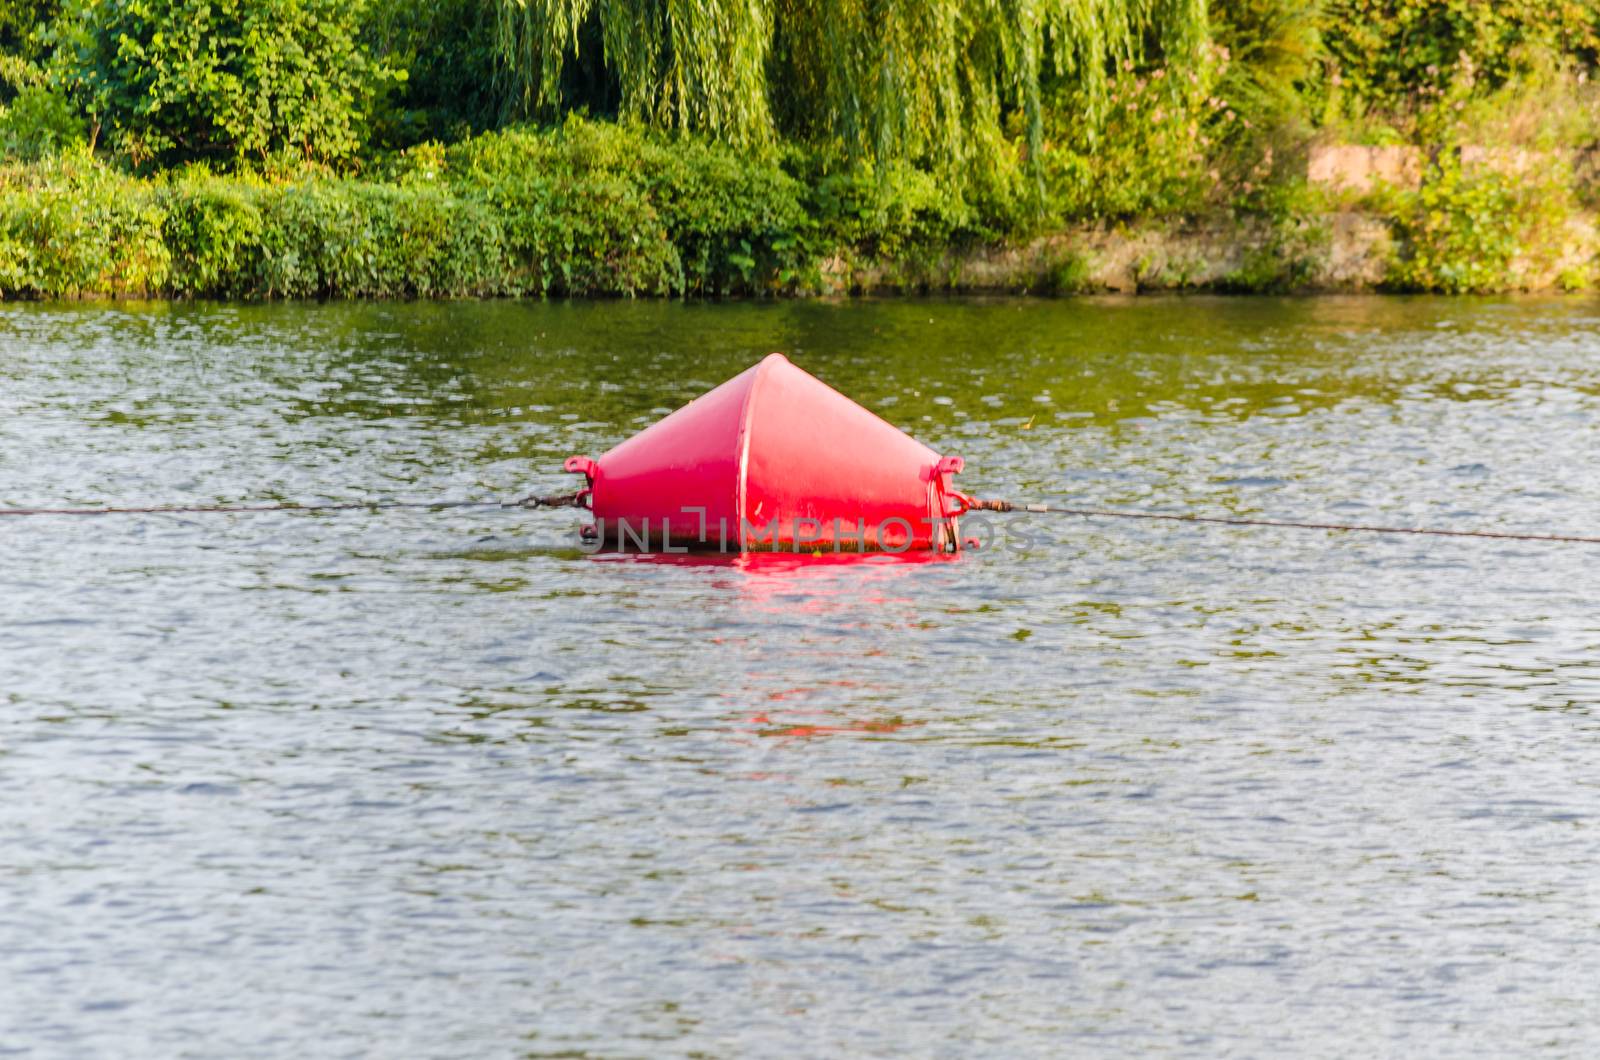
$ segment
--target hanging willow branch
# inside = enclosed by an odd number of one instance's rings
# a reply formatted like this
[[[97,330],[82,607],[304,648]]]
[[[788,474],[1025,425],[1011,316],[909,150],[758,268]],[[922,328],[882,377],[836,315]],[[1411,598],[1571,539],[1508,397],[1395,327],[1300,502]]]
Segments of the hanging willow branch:
[[[837,148],[851,159],[907,159],[959,166],[1001,143],[1002,118],[1009,109],[1025,114],[1031,147],[1039,148],[1041,80],[1070,80],[1095,110],[1104,99],[1108,73],[1116,64],[1141,60],[1148,42],[1157,45],[1167,62],[1180,65],[1194,57],[1207,35],[1205,0],[498,0],[499,47],[513,110],[524,116],[551,116],[589,101],[563,97],[563,70],[578,54],[586,26],[598,23],[604,66],[620,92],[622,114],[663,127],[690,130],[742,145],[766,141],[776,132]]]
[[[769,4],[758,0],[498,0],[497,43],[507,83],[509,109],[514,116],[552,118],[567,106],[587,104],[587,100],[562,98],[563,67],[579,52],[581,34],[590,20],[598,21],[606,70],[620,86],[622,115],[659,126],[701,132],[737,145],[765,140],[773,131],[766,93],[766,66],[771,38]]]

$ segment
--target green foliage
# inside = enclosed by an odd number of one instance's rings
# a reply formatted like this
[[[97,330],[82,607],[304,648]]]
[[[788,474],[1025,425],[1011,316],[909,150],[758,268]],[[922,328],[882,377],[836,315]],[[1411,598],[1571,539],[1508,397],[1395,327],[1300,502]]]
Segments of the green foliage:
[[[272,190],[261,202],[261,228],[253,294],[268,297],[454,297],[498,293],[504,280],[506,267],[500,226],[481,202],[454,198],[441,189],[407,188],[347,181],[314,181]]]
[[[23,0],[0,1],[0,121],[18,96],[44,88],[46,84],[46,73],[40,64],[45,52],[41,23],[31,22],[32,17],[42,17],[54,5]],[[0,131],[0,142],[4,142],[5,133]]]
[[[953,254],[1088,223],[1210,215],[1239,218],[1256,246],[1223,285],[1240,290],[1293,290],[1314,280],[1327,253],[1327,209],[1302,178],[1313,138],[1420,144],[1439,158],[1420,191],[1384,193],[1399,248],[1388,282],[1403,289],[1486,290],[1519,284],[1530,267],[1588,280],[1550,250],[1574,207],[1571,174],[1541,160],[1600,143],[1600,89],[1590,76],[1600,48],[1600,2],[1590,0],[1228,0],[1072,0],[65,0],[0,0],[0,254],[0,295],[150,292],[186,296],[285,297],[759,293],[807,288],[829,274],[884,276],[908,286],[947,284]],[[1046,254],[1041,275],[1058,291],[1081,286],[1088,267],[1070,252],[1057,263]],[[1472,162],[1484,143],[1553,152],[1512,166]],[[497,126],[536,116],[546,127]]]
[[[1204,62],[1183,70],[1160,66],[1145,71],[1124,67],[1112,82],[1104,123],[1096,128],[1077,120],[1089,103],[1080,89],[1063,88],[1046,105],[1044,150],[1040,161],[1046,200],[1045,217],[1060,222],[1087,219],[1174,215],[1197,211],[1205,205],[1219,177],[1208,161],[1217,134],[1239,121],[1236,114],[1212,93],[1221,57],[1212,51]]]
[[[1520,256],[1550,259],[1570,211],[1570,190],[1564,174],[1548,172],[1516,178],[1488,165],[1466,170],[1457,155],[1446,151],[1429,167],[1419,191],[1394,193],[1388,206],[1399,248],[1385,283],[1394,289],[1454,293],[1502,291],[1518,285],[1512,262]]]
[[[925,172],[910,166],[888,163],[885,176],[879,179],[869,165],[823,176],[817,183],[813,198],[816,216],[830,243],[853,249],[864,257],[894,260],[927,256],[944,250],[959,234],[969,234],[974,219],[958,198],[942,193],[938,182]]]
[[[1004,163],[1008,148],[1000,131],[1010,111],[1023,114],[1024,134],[1036,151],[1040,142],[1042,86],[1060,83],[1078,91],[1094,116],[1105,97],[1107,69],[1141,57],[1152,40],[1175,63],[1188,63],[1205,39],[1205,0],[1039,0],[1022,5],[979,0],[754,0],[498,0],[501,53],[515,101],[525,113],[549,116],[576,106],[607,110],[614,83],[619,113],[657,126],[696,131],[733,144],[761,144],[778,133],[854,162],[910,160],[938,170],[957,186]],[[585,78],[577,94],[564,76],[570,62],[598,66],[609,76]]]
[[[87,136],[87,124],[62,93],[41,86],[24,88],[9,104],[0,105],[0,154],[14,158],[35,159],[84,144]]]
[[[909,159],[944,169],[985,169],[1001,160],[1004,139],[998,134],[1009,113],[1021,115],[1024,137],[1036,154],[1042,139],[1042,98],[1048,89],[1076,91],[1084,107],[1075,117],[1086,126],[1093,126],[1108,93],[1108,71],[1142,59],[1150,42],[1175,64],[1194,61],[1205,38],[1205,4],[1196,0],[1043,0],[1028,4],[1000,4],[971,0],[941,3],[795,0],[777,5],[776,24],[781,45],[773,93],[787,133],[818,144],[839,143],[850,159]]]
[[[1600,84],[1564,57],[1546,56],[1517,80],[1488,93],[1468,96],[1450,104],[1442,122],[1434,122],[1440,141],[1504,147],[1520,146],[1540,150],[1592,147],[1600,142]]]
[[[219,177],[200,166],[150,182],[121,174],[81,152],[0,170],[0,297],[146,293],[196,297],[454,297],[528,293],[587,294],[762,292],[799,284],[812,272],[809,222],[798,183],[771,161],[750,160],[723,146],[672,140],[634,128],[572,120],[558,131],[504,131],[446,150],[423,144],[395,158],[380,180],[359,181],[312,174],[279,183],[241,172]]]
[[[1285,293],[1311,287],[1326,260],[1332,237],[1328,217],[1329,203],[1325,193],[1301,177],[1254,187],[1237,205],[1248,218],[1267,223],[1266,239],[1246,253],[1239,267],[1219,281],[1219,289],[1239,293]]]
[[[554,293],[766,290],[793,282],[805,260],[805,213],[800,204],[800,186],[773,163],[744,157],[726,147],[662,137],[639,128],[575,120],[549,131],[511,130],[482,137],[448,151],[448,176],[454,186],[482,197],[506,222],[509,248],[525,272],[525,285],[533,291]]]
[[[140,293],[160,287],[168,275],[170,255],[161,237],[161,212],[147,187],[102,167],[84,154],[71,154],[33,166],[0,168],[0,292],[33,296]]]
[[[1558,273],[1556,280],[1558,288],[1565,293],[1572,293],[1590,289],[1594,282],[1594,271],[1591,263],[1582,263],[1567,267]]]
[[[1320,17],[1324,0],[1235,0],[1213,6],[1213,37],[1228,62],[1217,91],[1231,106],[1260,125],[1298,118],[1303,110],[1303,88],[1314,75],[1322,50]]]
[[[44,31],[55,18],[60,8],[59,0],[5,0],[0,6],[0,58],[10,58],[35,67],[46,59],[49,51]],[[15,74],[16,67],[9,69],[0,63],[0,101],[7,99],[21,87]]]
[[[260,188],[199,173],[162,188],[158,200],[163,208],[162,233],[165,244],[174,251],[169,281],[170,291],[181,296],[241,297],[250,294],[255,287],[263,225]]]
[[[1066,295],[1088,292],[1093,286],[1093,261],[1080,250],[1070,247],[1058,251],[1051,258],[1044,273],[1045,285],[1048,293]]]
[[[665,292],[671,289],[680,268],[659,213],[637,185],[616,172],[615,159],[596,158],[559,135],[512,131],[473,140],[447,158],[456,183],[483,197],[506,222],[506,239],[519,271],[518,285],[538,293]]]
[[[62,74],[95,122],[103,124],[109,143],[137,164],[206,158],[235,162],[289,151],[310,159],[335,160],[351,157],[362,145],[374,97],[395,72],[369,59],[356,39],[362,0],[81,0],[70,24]]]
[[[1458,293],[1500,290],[1508,284],[1510,262],[1519,249],[1515,188],[1499,173],[1489,172],[1467,179],[1456,164],[1433,169],[1419,192],[1401,197],[1395,216],[1395,229],[1404,250],[1393,264],[1387,281],[1397,289]]]
[[[772,159],[745,156],[720,145],[686,138],[670,141],[655,138],[647,149],[638,149],[623,143],[624,154],[616,160],[639,179],[659,212],[679,256],[682,281],[679,290],[703,295],[742,290],[767,291],[793,286],[809,264],[811,221],[804,207],[804,189]],[[591,133],[606,128],[590,124]]]
[[[407,71],[407,78],[382,98],[373,115],[373,143],[383,148],[405,147],[428,139],[460,140],[496,126],[502,115],[504,93],[496,83],[499,53],[495,33],[495,8],[484,0],[369,0],[369,14],[363,21],[362,34],[372,58],[394,69]]]
[[[501,228],[482,202],[455,198],[440,188],[411,188],[337,180],[313,180],[285,186],[264,186],[204,175],[179,181],[162,190],[163,234],[175,262],[167,288],[177,295],[223,297],[457,297],[496,294],[502,291],[508,275]]]
[[[1591,65],[1600,49],[1600,6],[1586,0],[1497,0],[1493,3],[1458,0],[1326,0],[1323,35],[1331,66],[1329,111],[1409,111],[1421,100],[1446,93],[1455,85],[1490,90],[1522,76],[1546,54],[1572,55]]]
[[[711,0],[498,0],[498,43],[512,92],[510,103],[519,116],[555,117],[567,103],[589,104],[593,99],[569,100],[563,75],[570,60],[580,59],[580,45],[599,36],[604,66],[620,87],[621,116],[666,127],[707,132],[736,145],[766,140],[771,128],[765,81],[771,35],[770,10],[758,0],[734,3]]]
[[[78,153],[31,166],[0,169],[0,296],[58,297],[85,294],[159,294],[218,297],[459,297],[501,293],[510,275],[501,226],[483,201],[452,196],[448,191],[325,179],[277,187],[198,172],[158,184],[130,179]]]

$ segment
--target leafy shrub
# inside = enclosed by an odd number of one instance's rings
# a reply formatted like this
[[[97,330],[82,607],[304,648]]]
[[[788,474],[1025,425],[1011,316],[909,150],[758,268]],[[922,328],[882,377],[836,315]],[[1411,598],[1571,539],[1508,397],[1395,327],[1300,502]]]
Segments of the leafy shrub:
[[[169,281],[171,292],[184,296],[242,297],[250,293],[254,286],[264,224],[260,202],[263,196],[260,190],[247,184],[204,176],[181,181],[162,190],[160,200],[164,210],[162,233],[173,260]]]
[[[448,165],[445,147],[436,141],[425,141],[385,156],[380,166],[371,174],[389,182],[410,187],[421,186],[439,186],[444,182]]]
[[[880,174],[866,164],[816,177],[810,204],[824,239],[832,246],[852,251],[865,258],[920,264],[928,262],[952,248],[990,240],[998,235],[978,218],[975,210],[930,173],[907,164],[887,164]]]
[[[455,198],[440,189],[419,189],[341,181],[315,181],[272,190],[263,196],[259,256],[254,277],[254,293],[267,297],[430,297],[492,294],[502,290],[507,270],[501,230],[485,203]]]
[[[1492,3],[1455,0],[1328,0],[1322,19],[1322,35],[1334,72],[1327,88],[1334,95],[1333,108],[1394,110],[1409,107],[1418,97],[1442,94],[1465,77],[1490,90],[1523,76],[1544,54],[1570,54],[1592,64],[1600,47],[1600,9],[1591,3],[1552,3],[1547,0],[1498,0]]]
[[[657,292],[681,288],[681,265],[662,220],[637,183],[574,158],[569,145],[540,134],[513,132],[472,140],[450,160],[459,188],[481,196],[504,221],[508,245],[517,265],[519,285],[538,293]]]
[[[188,159],[239,160],[289,149],[311,159],[343,159],[360,149],[374,98],[386,80],[401,75],[367,58],[356,37],[363,0],[83,0],[61,57],[64,79],[82,99],[92,119],[104,125],[109,142],[139,164],[152,160],[165,164]]]
[[[142,294],[161,287],[167,277],[170,257],[161,235],[161,213],[147,187],[94,163],[88,156],[79,153],[32,167],[0,170],[0,292],[51,297],[87,294]]]
[[[60,9],[59,0],[7,0],[0,4],[0,55],[37,69],[37,64],[46,58],[48,49],[44,35],[41,31],[53,21]],[[21,66],[13,66],[10,72],[0,68],[0,99],[7,99],[23,86],[18,81],[34,81],[31,77],[17,77],[15,73]]]
[[[507,289],[509,271],[503,229],[488,204],[477,198],[456,196],[444,188],[402,188],[349,182],[343,186],[366,213],[374,249],[370,269],[373,279],[372,294],[388,297],[457,297],[495,294]]]
[[[497,294],[509,289],[511,273],[502,228],[486,202],[443,190],[323,179],[276,187],[199,172],[154,185],[118,174],[81,154],[37,164],[0,169],[0,296],[54,297],[87,294],[166,294],[190,297],[453,297]]]
[[[572,119],[552,131],[513,129],[481,137],[450,149],[446,156],[447,179],[462,192],[482,196],[504,221],[508,245],[530,290],[549,293],[638,292],[762,290],[789,282],[805,259],[803,237],[806,220],[797,183],[772,162],[740,155],[728,148],[666,138],[635,127]]]
[[[0,154],[16,158],[34,159],[85,144],[88,126],[63,94],[41,86],[26,87],[8,104],[0,106]]]
[[[638,171],[678,253],[685,292],[717,294],[737,290],[758,291],[793,285],[809,262],[807,239],[811,222],[802,203],[804,189],[775,162],[753,158],[701,141],[684,140],[674,143],[656,142]]]
[[[426,143],[393,158],[373,181],[358,181],[310,171],[286,181],[240,171],[221,177],[200,166],[150,182],[123,175],[86,155],[10,168],[0,186],[0,296],[148,291],[187,296],[254,297],[446,297],[508,293],[596,294],[644,292],[760,290],[793,282],[807,261],[806,220],[797,183],[771,161],[743,159],[728,149],[667,141],[629,129],[575,122],[550,133],[515,131],[484,137],[448,151]]]
[[[1214,48],[1203,63],[1189,70],[1161,67],[1140,71],[1125,65],[1113,82],[1103,117],[1095,122],[1095,102],[1076,90],[1060,90],[1047,100],[1044,115],[1046,148],[1040,162],[1045,193],[1045,216],[1053,221],[1187,214],[1204,206],[1220,178],[1210,165],[1210,153],[1217,138],[1242,119],[1211,91],[1224,60]]]
[[[1516,285],[1513,263],[1520,256],[1538,258],[1552,256],[1570,206],[1570,184],[1561,172],[1548,170],[1538,179],[1514,178],[1488,166],[1467,172],[1454,152],[1445,152],[1430,166],[1418,191],[1393,193],[1387,206],[1400,249],[1385,281],[1395,289],[1455,293],[1503,291]]]

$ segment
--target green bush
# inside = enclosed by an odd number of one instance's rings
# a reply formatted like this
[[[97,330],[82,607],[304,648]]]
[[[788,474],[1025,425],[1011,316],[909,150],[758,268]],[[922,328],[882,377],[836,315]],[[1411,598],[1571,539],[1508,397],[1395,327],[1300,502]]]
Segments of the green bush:
[[[575,121],[551,132],[509,131],[446,150],[425,143],[394,157],[366,182],[308,170],[286,181],[240,171],[221,177],[200,166],[150,182],[124,175],[86,155],[8,168],[0,192],[0,296],[149,292],[191,297],[451,297],[498,294],[585,294],[760,291],[795,283],[808,264],[807,221],[796,182],[771,161],[741,158],[728,149],[668,141],[631,129]]]
[[[261,235],[252,293],[264,297],[432,297],[494,294],[506,287],[507,265],[501,229],[485,203],[454,198],[445,191],[339,181],[312,181],[269,191],[263,196]]]
[[[809,265],[808,237],[811,223],[803,203],[803,188],[775,162],[751,158],[702,141],[685,140],[671,143],[655,142],[637,171],[676,248],[682,272],[682,290],[695,294],[770,290],[794,285]]]
[[[816,175],[810,205],[825,243],[854,253],[864,258],[918,265],[926,265],[950,249],[989,241],[999,234],[984,224],[973,208],[930,173],[907,164],[888,164],[880,174],[866,163],[842,171]]]
[[[173,260],[168,282],[172,293],[182,296],[242,297],[253,292],[263,229],[260,190],[249,185],[206,176],[181,181],[161,190],[160,201],[164,211],[161,233]]]
[[[11,167],[0,171],[0,293],[41,297],[140,294],[160,288],[168,276],[170,257],[161,232],[162,213],[148,187],[109,170],[80,153],[31,167]]]
[[[1242,119],[1211,91],[1224,61],[1214,49],[1197,68],[1182,70],[1159,66],[1146,70],[1123,68],[1113,82],[1102,120],[1088,120],[1097,111],[1093,101],[1076,89],[1062,90],[1048,98],[1044,113],[1045,151],[1040,160],[1045,196],[1045,217],[1052,222],[1178,215],[1194,212],[1205,206],[1221,179],[1210,163],[1213,146]]]
[[[1540,0],[1497,0],[1491,3],[1456,0],[1328,0],[1322,18],[1322,35],[1332,74],[1324,88],[1329,95],[1326,111],[1356,113],[1371,109],[1386,112],[1407,109],[1466,84],[1487,91],[1520,78],[1551,54],[1567,55],[1592,65],[1600,48],[1600,8],[1593,3]]]
[[[507,243],[516,265],[518,286],[540,294],[636,293],[662,293],[682,287],[680,261],[660,217],[638,183],[588,164],[564,141],[548,134],[509,132],[473,140],[450,155],[456,186],[466,193],[481,196],[504,221]]]
[[[1552,257],[1569,212],[1571,192],[1564,173],[1548,170],[1538,177],[1514,178],[1488,166],[1466,171],[1454,152],[1443,152],[1429,168],[1419,190],[1392,194],[1386,205],[1399,249],[1385,281],[1393,289],[1453,293],[1504,291],[1516,285],[1512,262],[1520,257],[1533,259]]]
[[[342,185],[367,216],[373,257],[368,269],[373,282],[368,294],[383,297],[454,297],[490,295],[513,289],[509,285],[504,231],[489,205],[476,198],[455,196],[443,188],[411,188],[349,183]]]
[[[27,67],[37,70],[37,65],[47,58],[49,49],[43,32],[55,18],[60,8],[59,0],[5,0],[0,6],[0,55],[23,65],[14,65],[9,71],[0,65],[0,100],[9,99],[22,85],[19,81],[30,83],[35,79],[27,74],[19,78],[15,73]]]
[[[67,43],[58,52],[62,79],[78,95],[92,119],[103,125],[107,141],[137,165],[209,158],[231,162],[291,151],[312,159],[345,159],[365,143],[366,124],[377,93],[397,72],[368,58],[357,39],[363,0],[82,0],[74,18],[65,26]]]
[[[0,105],[0,155],[24,159],[35,159],[85,144],[87,135],[87,124],[62,93],[40,86],[31,86],[21,90],[8,104]]]
[[[187,297],[448,297],[493,295],[512,289],[512,271],[501,226],[486,201],[451,194],[448,190],[320,179],[280,187],[196,172],[156,185],[123,176],[81,154],[40,164],[0,169],[0,298],[154,294]]]
[[[676,141],[629,126],[573,120],[551,131],[516,129],[483,136],[447,151],[446,177],[460,192],[480,196],[504,219],[508,245],[527,289],[543,293],[654,292],[722,293],[737,290],[764,290],[790,283],[806,260],[805,212],[800,202],[800,186],[773,162],[736,154],[732,149],[689,141]]]
[[[370,0],[361,30],[369,53],[386,65],[407,71],[407,79],[381,98],[373,116],[373,143],[382,148],[401,148],[430,138],[459,140],[496,126],[502,114],[505,84],[498,73],[494,6],[481,0]]]

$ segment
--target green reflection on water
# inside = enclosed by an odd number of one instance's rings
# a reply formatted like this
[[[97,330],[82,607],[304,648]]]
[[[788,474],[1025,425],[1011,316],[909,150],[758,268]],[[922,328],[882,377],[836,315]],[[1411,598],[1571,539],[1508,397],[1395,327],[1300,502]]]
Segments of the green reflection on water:
[[[1357,397],[1392,403],[1419,386],[1430,396],[1469,401],[1522,385],[1527,380],[1464,362],[1439,363],[1471,346],[1447,341],[1456,330],[1501,335],[1566,326],[1594,309],[1583,300],[1328,298],[1105,297],[1054,301],[994,299],[736,303],[622,302],[354,303],[266,305],[121,304],[107,321],[104,307],[82,306],[129,344],[160,357],[162,334],[235,345],[243,332],[269,353],[259,367],[300,415],[379,419],[416,415],[456,423],[541,422],[588,442],[603,442],[645,425],[776,350],[901,426],[926,434],[959,432],[975,421],[1013,432],[1118,423],[1174,411],[1228,417],[1301,414]],[[109,423],[171,422],[159,389],[144,388],[104,415]],[[172,364],[171,374],[217,372],[224,366]],[[1580,378],[1562,382],[1595,394],[1600,381]],[[58,306],[9,308],[72,318]],[[321,386],[306,380],[306,359],[315,361]]]

